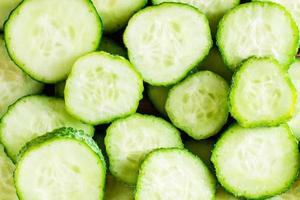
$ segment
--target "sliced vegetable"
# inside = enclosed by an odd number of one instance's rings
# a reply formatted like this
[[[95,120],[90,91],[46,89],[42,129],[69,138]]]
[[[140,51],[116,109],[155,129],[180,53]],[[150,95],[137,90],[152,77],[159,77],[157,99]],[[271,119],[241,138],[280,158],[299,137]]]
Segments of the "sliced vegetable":
[[[169,90],[169,88],[168,87],[158,86],[153,86],[149,85],[148,88],[147,93],[150,100],[154,106],[159,112],[160,113],[165,117],[167,117],[167,114],[165,109],[165,105],[167,98]]]

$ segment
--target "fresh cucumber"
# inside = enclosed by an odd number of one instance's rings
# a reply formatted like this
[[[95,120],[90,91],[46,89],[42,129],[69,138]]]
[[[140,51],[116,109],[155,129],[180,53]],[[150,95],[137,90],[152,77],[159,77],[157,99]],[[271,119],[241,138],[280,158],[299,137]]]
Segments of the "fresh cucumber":
[[[130,186],[118,180],[114,177],[112,175],[108,174],[106,178],[106,187],[104,200],[134,200],[134,192],[135,188],[134,186]]]
[[[154,6],[151,6],[144,9],[135,14],[130,20],[124,34],[124,41],[125,45],[128,49],[129,59],[141,74],[145,82],[155,86],[164,85],[171,85],[183,79],[197,64],[201,62],[208,53],[212,45],[212,40],[209,25],[205,15],[193,7],[185,4],[175,3],[165,3]]]
[[[240,199],[227,192],[221,187],[218,187],[216,192],[216,196],[215,200],[238,200]]]
[[[290,189],[286,192],[282,194],[276,196],[269,199],[267,200],[299,200],[300,194],[300,179],[298,176],[298,178],[294,183]]]
[[[67,82],[63,81],[61,82],[60,82],[54,85],[56,86],[54,86],[55,94],[58,98],[59,97],[63,98],[64,96],[65,83]]]
[[[16,157],[21,148],[28,142],[33,139],[55,129],[63,127],[72,127],[77,129],[82,130],[87,134],[92,136],[94,134],[94,130],[93,126],[85,124],[75,119],[69,115],[65,109],[65,107],[63,99],[56,98],[36,95],[37,96],[31,96],[25,97],[19,100],[9,108],[8,112],[4,115],[1,121],[0,126],[0,139],[6,149],[8,154],[12,159],[14,161],[16,161]]]
[[[145,6],[147,2],[147,0],[92,0],[92,1],[96,8],[102,20],[104,27],[104,31],[108,33],[110,33],[115,32],[121,29],[125,26],[132,15],[139,10]]]
[[[290,14],[281,6],[277,4],[268,2],[252,2],[250,3],[242,4],[231,10],[220,20],[217,36],[217,45],[218,45],[223,58],[226,64],[233,70],[244,60],[252,56],[261,57],[273,57],[281,64],[287,67],[292,63],[297,52],[299,44],[299,32],[296,24]]]
[[[173,148],[175,149],[162,149],[156,150],[149,154],[143,162],[140,169],[136,190],[135,199],[138,200],[159,200],[168,199],[173,200],[177,199],[184,200],[213,200],[215,196],[215,179],[202,161],[196,156],[185,150]]]
[[[218,132],[227,121],[228,115],[227,97],[229,92],[229,87],[226,81],[218,75],[208,71],[200,71],[190,76],[186,79],[173,87],[169,92],[165,108],[172,123],[177,127],[184,131],[193,138],[198,140],[207,138],[218,133]]]
[[[1,0],[0,3],[0,30],[4,29],[3,28],[3,26],[6,20],[8,19],[9,15],[13,9],[17,7],[18,5],[22,0]]]
[[[0,92],[1,90],[0,99],[0,119],[4,115],[10,105],[20,98],[27,95],[40,93],[43,88],[43,84],[39,83],[40,82],[35,81],[28,76],[20,69],[16,66],[10,58],[6,50],[5,43],[2,35],[0,35]],[[0,7],[1,10],[1,4]]]
[[[167,114],[165,109],[165,105],[167,98],[169,90],[169,87],[157,86],[153,86],[149,85],[147,89],[147,93],[149,98],[151,102],[154,106],[159,112],[161,114],[165,117],[167,117]]]
[[[297,141],[293,135],[289,127],[285,124],[275,127],[244,128],[237,124],[235,124],[226,131],[217,142],[213,151],[211,159],[215,167],[217,177],[219,181],[226,190],[237,196],[249,199],[263,199],[285,192],[290,187],[297,177],[299,169],[300,159]]]
[[[140,99],[142,99],[143,85],[143,81],[139,74],[135,71],[130,63],[124,57],[116,56],[103,52],[95,52],[85,55],[76,61],[73,67],[70,75],[67,80],[64,93],[65,94],[66,108],[75,117],[85,122],[92,124],[102,124],[107,123],[119,118],[127,116],[136,112]]]
[[[135,184],[137,179],[139,166],[146,154],[153,150],[158,148],[177,147],[182,148],[183,146],[179,131],[166,121],[160,118],[147,115],[135,114],[126,118],[115,121],[111,125],[107,130],[107,134],[105,140],[106,151],[108,155],[110,164],[110,172],[116,177],[129,184]]]
[[[103,199],[104,193],[106,168],[104,160],[100,150],[92,138],[80,131],[70,128],[62,128],[37,138],[26,144],[22,149],[18,157],[14,178],[18,195],[21,200],[70,200],[99,200]]]
[[[128,57],[127,54],[126,50],[121,46],[113,40],[109,38],[104,36],[101,40],[101,41],[100,45],[98,49],[100,51],[104,51],[114,55],[118,55],[123,57],[126,58]]]
[[[288,121],[294,114],[296,106],[297,95],[296,90],[289,78],[286,70],[276,60],[269,58],[251,58],[244,62],[234,75],[231,88],[229,100],[230,106],[230,111],[233,117],[244,127],[269,126],[275,126]]]
[[[47,83],[55,83],[64,80],[69,73],[72,65],[76,59],[82,55],[97,49],[102,35],[102,24],[97,12],[92,3],[88,0],[25,0],[13,11],[5,25],[4,29],[6,45],[9,53],[15,63],[32,77],[37,80]]]

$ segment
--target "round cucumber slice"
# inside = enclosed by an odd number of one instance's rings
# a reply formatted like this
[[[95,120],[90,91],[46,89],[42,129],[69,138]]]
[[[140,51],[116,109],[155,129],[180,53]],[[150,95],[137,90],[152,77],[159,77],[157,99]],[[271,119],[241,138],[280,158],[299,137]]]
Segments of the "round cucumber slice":
[[[211,159],[215,167],[218,180],[226,190],[237,196],[253,199],[264,199],[281,193],[287,190],[297,177],[299,168],[299,154],[297,141],[288,126],[285,124],[275,127],[244,128],[236,124],[226,130],[217,143],[213,151]]]
[[[277,4],[268,2],[252,2],[250,3],[242,4],[233,9],[226,14],[219,23],[219,27],[217,35],[217,45],[218,45],[223,58],[226,64],[233,70],[244,60],[252,56],[261,57],[273,57],[281,64],[287,67],[292,63],[297,52],[299,44],[299,32],[296,24],[289,13],[281,6]]]
[[[167,114],[165,109],[165,105],[167,98],[169,90],[169,87],[157,86],[153,86],[149,85],[148,88],[147,93],[150,100],[154,106],[159,112],[161,114],[165,117],[167,117]]]
[[[228,115],[227,97],[229,92],[229,87],[226,81],[218,75],[208,71],[200,71],[188,77],[188,78],[174,86],[169,92],[166,104],[166,110],[170,119],[174,125],[184,131],[193,138],[198,140],[207,138],[218,133],[218,132],[227,121]]]
[[[286,70],[276,61],[270,58],[251,58],[243,63],[234,75],[229,98],[230,107],[230,111],[233,117],[244,127],[269,126],[276,126],[289,120],[294,114],[296,106],[297,95],[296,90],[289,78]]]
[[[14,177],[18,195],[21,200],[39,200],[43,199],[52,200],[64,199],[77,200],[99,200],[103,199],[104,193],[106,166],[101,151],[93,140],[88,136],[82,132],[71,128],[62,128],[35,139],[24,146],[19,156]]]
[[[113,55],[103,52],[96,52],[84,56],[77,60],[73,67],[70,75],[67,80],[64,95],[65,93],[66,109],[75,117],[85,122],[92,124],[102,124],[110,122],[117,118],[127,116],[135,112],[142,97],[143,87],[143,83],[142,79],[129,62],[122,57]]]
[[[15,186],[14,184],[13,175],[15,168],[15,166],[11,160],[9,159],[4,150],[4,148],[1,143],[0,146],[0,191],[0,199],[3,200],[18,200],[18,199]]]
[[[126,58],[128,57],[127,54],[126,50],[113,40],[109,38],[104,36],[102,39],[99,47],[98,50],[107,52],[114,55],[118,55],[123,57]]]
[[[136,68],[141,74],[144,80],[152,85],[171,85],[183,79],[187,74],[191,70],[204,59],[212,45],[212,40],[209,25],[205,15],[193,7],[185,4],[175,3],[165,3],[154,6],[150,6],[135,14],[130,20],[124,34],[124,42],[128,50],[130,60]]]
[[[8,19],[9,15],[13,9],[17,7],[18,5],[22,0],[1,0],[0,3],[0,30],[4,29],[3,28],[4,22]]]
[[[72,127],[77,129],[82,130],[87,134],[93,136],[94,132],[93,126],[85,124],[74,118],[69,115],[65,109],[65,107],[63,99],[56,98],[52,97],[41,96],[35,95],[37,96],[31,96],[25,97],[19,100],[13,105],[9,109],[8,111],[3,117],[0,124],[0,137],[1,141],[5,147],[9,156],[15,161],[18,153],[23,146],[28,142],[35,138],[55,129],[63,127]]]
[[[282,194],[276,196],[268,199],[269,200],[298,200],[300,196],[300,179],[298,176],[298,178],[294,183],[290,189],[286,192]]]
[[[15,102],[15,101],[24,96],[32,94],[36,94],[41,92],[43,88],[43,84],[33,80],[20,69],[16,66],[10,58],[6,50],[5,43],[1,34],[0,36],[0,88],[1,92],[0,99],[0,118],[5,114],[9,106]],[[1,4],[0,9],[1,11]]]
[[[115,121],[111,125],[107,130],[107,134],[105,140],[106,151],[108,155],[110,164],[110,172],[116,177],[129,184],[135,185],[138,174],[139,167],[146,154],[155,149],[161,148],[174,147],[182,148],[183,146],[179,131],[166,121],[160,118],[147,115],[135,114],[126,118]]]
[[[200,199],[211,200],[215,199],[215,180],[203,162],[197,157],[185,150],[184,149],[162,149],[156,150],[149,154],[143,162],[141,166],[136,189],[135,199],[138,200],[178,199],[183,200],[198,200]]]
[[[5,25],[4,29],[6,45],[9,53],[14,62],[32,77],[37,80],[47,83],[55,83],[64,80],[69,73],[72,65],[77,58],[89,52],[96,50],[99,44],[102,33],[102,24],[97,12],[92,3],[88,0],[78,0],[74,1],[66,0],[25,0],[13,11]]]
[[[106,178],[106,183],[105,198],[103,199],[108,200],[134,200],[134,193],[135,187],[127,185],[118,180],[114,177],[112,175],[108,174]]]

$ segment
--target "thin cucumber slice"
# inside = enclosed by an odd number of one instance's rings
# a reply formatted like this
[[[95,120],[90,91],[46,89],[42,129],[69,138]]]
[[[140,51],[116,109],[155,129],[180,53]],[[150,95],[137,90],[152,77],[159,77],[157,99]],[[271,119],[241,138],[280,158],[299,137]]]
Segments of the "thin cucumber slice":
[[[106,187],[104,200],[134,200],[134,192],[135,188],[136,187],[127,185],[118,180],[114,177],[112,175],[108,174],[106,178]]]
[[[293,133],[298,140],[300,140],[300,59],[297,59],[290,67],[288,71],[289,76],[293,83],[297,91],[297,100],[296,109],[295,113],[293,117],[289,122],[288,120],[288,125],[289,125],[293,132]]]
[[[25,0],[13,11],[5,25],[4,29],[6,45],[9,53],[14,62],[32,77],[37,80],[47,83],[55,83],[64,80],[69,73],[72,65],[78,57],[89,52],[96,50],[100,41],[102,33],[102,24],[95,8],[89,0],[36,0]]]
[[[136,112],[139,102],[142,98],[143,86],[143,81],[139,74],[135,71],[130,63],[122,57],[113,55],[103,52],[96,52],[84,56],[77,60],[73,67],[70,75],[67,80],[64,95],[65,93],[66,109],[75,117],[85,122],[92,124],[102,124],[110,122],[117,118],[125,117]]]
[[[213,200],[215,196],[215,180],[203,162],[198,157],[183,149],[160,149],[149,154],[143,162],[140,169],[137,186],[135,197],[136,200],[160,200],[165,199],[196,200]]]
[[[298,178],[294,183],[290,189],[286,192],[280,195],[278,195],[267,200],[299,200],[300,194],[300,179],[298,176]]]
[[[217,143],[213,151],[211,159],[215,167],[218,180],[226,190],[237,196],[252,199],[263,199],[285,192],[292,184],[297,177],[299,168],[299,154],[297,141],[288,126],[285,124],[275,127],[244,128],[236,124],[226,130]]]
[[[217,29],[217,26],[219,21],[225,13],[240,3],[240,0],[225,0],[227,1],[221,0],[208,0],[210,1],[204,0],[152,0],[153,5],[154,4],[159,4],[165,2],[172,2],[185,3],[195,7],[205,14],[208,17],[212,31],[213,34],[215,34]]]
[[[174,147],[182,148],[183,146],[179,131],[166,121],[160,118],[147,115],[135,114],[126,118],[115,121],[111,125],[107,130],[107,134],[105,138],[105,144],[110,163],[110,172],[116,177],[129,184],[135,184],[137,179],[139,166],[146,154],[155,149],[161,148]]]
[[[5,43],[2,35],[0,35],[0,89],[1,93],[0,98],[0,119],[4,115],[10,105],[20,98],[27,95],[40,93],[43,88],[43,84],[33,80],[20,69],[16,66],[10,58],[6,50]],[[0,7],[1,10],[1,4]]]
[[[8,19],[9,15],[13,9],[17,7],[18,5],[22,0],[1,0],[0,3],[0,30],[4,29],[3,28],[4,22]]]
[[[13,163],[6,154],[4,150],[4,148],[1,143],[0,146],[0,199],[3,200],[18,200],[18,199],[15,186],[14,184],[13,175],[15,169],[15,165]]]
[[[55,85],[55,95],[58,97],[62,97],[63,99],[64,95],[64,91],[66,82],[64,81],[60,82],[56,84]]]
[[[292,63],[297,52],[299,44],[299,32],[296,24],[289,13],[281,6],[277,4],[268,2],[252,2],[250,3],[242,4],[233,9],[226,14],[219,23],[219,27],[217,35],[217,45],[218,45],[223,58],[226,64],[233,70],[244,60],[252,56],[261,57],[273,57],[281,64],[287,67]]]
[[[157,86],[153,86],[149,85],[147,91],[148,96],[150,100],[154,106],[159,112],[161,114],[165,117],[167,117],[167,113],[165,109],[165,105],[167,98],[169,90],[169,87]]]
[[[233,117],[244,127],[269,126],[276,126],[289,120],[294,114],[296,106],[297,95],[296,90],[289,78],[286,70],[276,61],[270,58],[251,58],[243,63],[242,65],[234,75],[231,88],[229,101],[230,105],[230,111]]]
[[[204,59],[212,45],[212,40],[209,25],[205,15],[193,7],[185,4],[175,3],[164,3],[155,6],[151,6],[144,9],[133,16],[130,20],[124,34],[124,42],[128,50],[130,60],[136,68],[141,74],[144,80],[152,85],[171,85],[183,79],[187,74],[191,70]]]
[[[182,82],[174,86],[169,92],[166,104],[166,110],[170,119],[174,125],[184,131],[193,138],[198,140],[207,138],[218,133],[218,132],[227,121],[228,115],[227,97],[229,92],[229,87],[226,81],[218,75],[208,71],[200,71],[190,76]]]
[[[107,37],[103,37],[101,41],[100,45],[98,49],[100,51],[104,51],[114,55],[118,55],[123,57],[126,58],[128,57],[127,54],[126,50],[113,40]]]
[[[102,20],[104,26],[104,30],[106,33],[110,33],[115,32],[121,29],[125,26],[132,15],[136,12],[141,9],[146,5],[147,1],[148,0],[92,0],[92,1],[96,8]]]
[[[18,153],[23,146],[28,142],[35,138],[55,129],[63,127],[72,127],[77,129],[82,130],[87,134],[93,136],[94,132],[93,126],[85,124],[74,118],[69,115],[65,109],[65,107],[63,99],[56,98],[36,95],[37,96],[31,96],[25,97],[19,100],[13,105],[9,109],[8,111],[3,117],[0,124],[0,137],[1,141],[5,147],[9,156],[10,156],[14,162]]]
[[[230,194],[223,189],[224,188],[218,187],[216,192],[216,196],[215,200],[238,200],[240,199],[236,197],[231,194]]]
[[[80,131],[70,128],[62,128],[37,138],[24,146],[19,155],[14,178],[18,195],[21,200],[39,200],[43,199],[52,200],[99,200],[103,199],[104,192],[106,168],[104,160],[100,150],[92,138]]]

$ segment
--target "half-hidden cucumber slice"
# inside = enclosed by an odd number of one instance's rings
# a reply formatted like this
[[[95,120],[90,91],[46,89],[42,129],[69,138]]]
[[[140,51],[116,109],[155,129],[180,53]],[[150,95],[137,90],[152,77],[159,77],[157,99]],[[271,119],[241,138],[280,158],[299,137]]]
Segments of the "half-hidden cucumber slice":
[[[281,64],[287,67],[292,63],[297,52],[299,44],[299,34],[297,26],[290,14],[281,6],[277,4],[268,2],[252,2],[250,3],[242,4],[233,9],[226,14],[219,23],[219,27],[217,35],[217,44],[225,62],[231,69],[235,69],[242,61],[252,56],[261,57],[273,57]]]
[[[20,69],[16,66],[10,58],[8,54],[6,49],[4,40],[2,35],[0,35],[0,89],[1,93],[0,96],[0,119],[4,115],[10,105],[20,98],[27,95],[40,93],[43,88],[43,84],[33,80]],[[0,7],[1,10],[1,4]]]
[[[233,117],[244,127],[269,126],[276,126],[289,120],[293,116],[296,107],[297,93],[295,88],[289,78],[286,70],[276,60],[269,58],[251,58],[244,62],[234,75],[229,98],[230,107],[230,111]]]
[[[67,82],[63,81],[61,82],[60,82],[56,84],[55,84],[54,88],[55,92],[55,96],[63,98],[64,96],[65,83]]]
[[[0,126],[0,137],[1,141],[5,147],[9,156],[15,161],[17,155],[20,150],[26,143],[35,138],[55,129],[63,127],[72,127],[77,129],[82,130],[87,134],[93,136],[94,132],[93,126],[85,124],[74,118],[69,115],[65,109],[65,107],[63,99],[56,98],[36,95],[37,96],[31,96],[25,97],[19,100],[9,108],[8,112],[4,115],[1,121]]]
[[[157,86],[153,86],[149,85],[147,89],[147,93],[150,100],[153,105],[159,112],[161,114],[165,117],[167,117],[167,114],[165,109],[165,105],[167,98],[169,90],[169,87]]]
[[[187,74],[191,70],[207,55],[212,45],[212,40],[209,25],[205,15],[193,7],[185,4],[175,3],[164,3],[155,6],[151,6],[144,9],[135,14],[130,20],[124,34],[124,42],[128,50],[130,60],[136,68],[141,74],[144,80],[152,85],[171,85],[183,79]]]
[[[227,122],[228,112],[227,98],[229,91],[229,87],[226,81],[220,76],[209,71],[200,71],[188,77],[188,78],[174,86],[169,92],[166,104],[166,110],[170,119],[175,126],[181,129],[194,139],[204,139],[216,134],[223,126]]]
[[[70,128],[62,128],[37,138],[26,144],[22,149],[19,155],[14,178],[17,190],[20,200],[39,200],[43,199],[52,200],[102,200],[104,195],[105,178],[106,168],[104,160],[100,150],[92,138],[80,131]]]
[[[105,195],[104,200],[134,200],[134,193],[135,187],[133,186],[128,185],[116,179],[116,178],[109,174],[107,174],[106,178]]]
[[[104,27],[104,31],[108,33],[110,33],[115,32],[121,29],[125,26],[132,15],[139,10],[145,6],[147,2],[147,0],[92,0],[92,1],[96,8],[102,20]]]
[[[13,176],[15,168],[15,166],[13,163],[6,154],[4,150],[4,148],[1,143],[0,146],[0,199],[3,200],[18,200],[18,199],[14,182]]]
[[[69,73],[72,65],[77,58],[89,52],[96,50],[99,44],[102,33],[102,24],[97,12],[92,3],[88,0],[25,0],[13,11],[5,25],[4,29],[6,45],[9,53],[14,62],[32,77],[37,80],[47,83],[55,83],[64,80]]]
[[[116,177],[129,184],[135,184],[138,174],[139,167],[146,154],[155,149],[160,148],[174,147],[183,148],[183,145],[181,140],[179,131],[169,123],[162,119],[157,117],[147,115],[135,114],[126,118],[115,121],[111,125],[107,130],[107,134],[105,138],[105,144],[110,164],[110,172]]]
[[[235,124],[226,131],[217,142],[213,151],[211,159],[215,167],[217,177],[222,186],[228,191],[239,197],[244,197],[248,199],[263,199],[285,192],[292,184],[297,177],[299,169],[299,153],[297,141],[293,135],[289,127],[285,124],[275,127],[244,128]]]
[[[103,52],[95,52],[85,55],[76,61],[73,67],[70,75],[67,80],[64,95],[65,93],[66,109],[75,117],[85,122],[92,124],[101,124],[110,122],[117,118],[127,116],[135,112],[138,106],[140,99],[142,99],[143,85],[142,79],[129,62],[124,57],[116,56]]]
[[[129,57],[127,56],[127,52],[123,47],[113,40],[109,38],[104,36],[101,40],[100,46],[99,46],[98,50],[100,51],[104,51],[114,55],[118,55],[123,57],[125,58]]]
[[[225,191],[222,187],[218,186],[217,189],[216,193],[216,197],[215,200],[238,200],[240,199],[236,197],[229,193]]]
[[[298,176],[298,178],[294,183],[290,189],[286,192],[282,194],[276,196],[268,199],[269,200],[298,200],[300,196],[300,179]]]
[[[4,22],[8,19],[9,15],[13,9],[17,7],[18,5],[22,0],[1,0],[0,3],[0,30],[4,29],[3,28]]]
[[[136,190],[135,199],[138,200],[158,200],[165,199],[196,200],[211,200],[215,199],[215,179],[202,161],[196,156],[186,150],[173,148],[175,149],[162,149],[156,150],[149,154],[143,162],[140,169]]]

